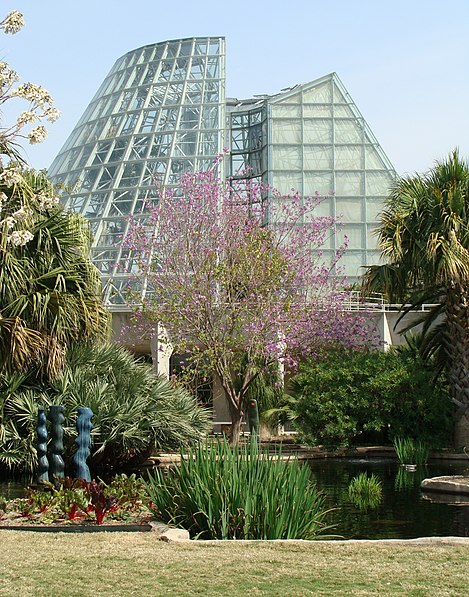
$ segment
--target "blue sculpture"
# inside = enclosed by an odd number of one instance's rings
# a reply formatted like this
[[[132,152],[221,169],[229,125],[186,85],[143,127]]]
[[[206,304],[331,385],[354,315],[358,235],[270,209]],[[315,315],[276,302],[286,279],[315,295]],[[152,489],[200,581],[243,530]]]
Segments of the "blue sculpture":
[[[38,469],[38,473],[37,480],[38,484],[49,483],[48,469],[49,471],[49,462],[47,456],[47,438],[46,417],[44,409],[38,409],[37,424],[36,428],[37,436],[37,447]]]
[[[64,431],[63,427],[64,419],[64,407],[62,406],[52,405],[50,409],[48,418],[51,422],[51,440],[49,458],[49,465],[50,475],[53,481],[56,482],[65,477],[63,455],[64,448],[63,443],[63,437]]]
[[[91,409],[86,407],[79,407],[76,425],[78,434],[75,443],[77,446],[77,450],[74,455],[73,460],[76,467],[76,478],[85,480],[89,482],[91,479],[89,468],[86,461],[90,454],[91,440],[91,431],[93,427],[91,420],[93,413]]]

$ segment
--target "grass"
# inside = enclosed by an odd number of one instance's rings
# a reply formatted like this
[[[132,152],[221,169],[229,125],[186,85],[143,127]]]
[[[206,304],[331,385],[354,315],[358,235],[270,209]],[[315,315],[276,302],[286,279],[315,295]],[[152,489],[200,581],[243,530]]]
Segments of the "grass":
[[[8,531],[0,531],[2,554],[0,558],[0,596],[79,597],[84,595],[121,597],[133,595],[140,597],[160,595],[217,597],[222,594],[232,597],[254,595],[299,597],[310,595],[401,595],[410,596],[467,594],[467,571],[469,563],[469,545],[424,545],[398,543],[270,542],[159,543],[151,533],[52,534]]]

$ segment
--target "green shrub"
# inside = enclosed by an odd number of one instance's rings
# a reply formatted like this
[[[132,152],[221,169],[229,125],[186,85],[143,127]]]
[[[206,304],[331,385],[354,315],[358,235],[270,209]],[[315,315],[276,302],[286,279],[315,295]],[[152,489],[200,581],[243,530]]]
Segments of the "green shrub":
[[[351,480],[348,489],[349,497],[353,504],[362,509],[376,508],[382,502],[382,483],[373,473],[369,477],[366,472],[362,472]]]
[[[397,456],[401,464],[408,464],[420,466],[427,463],[430,451],[428,445],[420,441],[415,441],[411,438],[401,438],[399,437],[394,439],[393,445]]]
[[[106,475],[141,463],[155,450],[179,449],[201,439],[210,426],[210,416],[188,392],[171,384],[168,380],[153,375],[150,365],[139,362],[123,347],[106,343],[102,344],[82,344],[72,347],[67,354],[67,362],[60,376],[46,386],[27,385],[29,380],[17,377],[11,378],[3,377],[3,389],[0,385],[0,465],[32,474],[36,466],[35,431],[38,407],[48,408],[50,404],[62,404],[65,410],[65,432],[64,436],[66,471],[73,476],[71,458],[76,449],[74,444],[76,413],[79,406],[89,407],[94,412],[91,455],[88,461],[92,474]]]
[[[232,450],[225,442],[200,445],[181,458],[181,465],[167,472],[157,470],[148,478],[147,489],[151,501],[149,506],[159,520],[186,528],[192,536],[205,539],[312,539],[325,530],[324,519],[326,514],[323,497],[312,483],[309,467],[300,465],[297,460],[283,461],[280,453],[273,455],[259,450],[255,441],[248,447],[237,447]]]
[[[446,446],[450,443],[452,426],[452,406],[447,389],[441,381],[435,380],[432,371],[421,359],[393,351],[385,352],[346,351],[329,353],[326,358],[300,365],[299,373],[293,377],[290,390],[296,399],[294,406],[296,413],[295,424],[304,437],[304,441],[313,445],[323,444],[329,447],[335,447],[374,441],[390,441],[397,436],[410,436],[436,447]]]

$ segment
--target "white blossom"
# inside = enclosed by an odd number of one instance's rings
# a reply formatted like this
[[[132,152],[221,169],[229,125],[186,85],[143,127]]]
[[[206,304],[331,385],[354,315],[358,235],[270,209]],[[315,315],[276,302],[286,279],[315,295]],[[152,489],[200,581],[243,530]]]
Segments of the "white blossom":
[[[22,221],[26,219],[28,217],[32,215],[32,211],[29,207],[25,206],[22,206],[21,208],[12,214],[12,217],[17,221]]]
[[[28,134],[29,142],[31,144],[36,144],[41,143],[46,139],[47,135],[47,131],[45,127],[41,125],[40,125],[31,130]]]
[[[43,211],[51,209],[59,203],[59,197],[51,197],[47,195],[44,191],[42,191],[33,197],[33,199],[37,204],[39,211]]]
[[[8,198],[7,196],[4,192],[0,192],[0,211],[1,211],[3,207],[8,200]]]
[[[6,225],[7,229],[7,230],[11,230],[15,225],[16,224],[16,220],[11,216],[9,216],[7,217],[0,223]]]
[[[20,113],[20,114],[17,118],[17,122],[19,126],[23,126],[30,123],[34,122],[37,118],[36,114],[32,111],[25,111]]]
[[[34,235],[30,231],[26,230],[19,230],[14,232],[8,237],[7,241],[16,246],[24,246],[34,238]]]
[[[14,186],[16,184],[21,183],[23,179],[21,173],[18,168],[12,167],[3,170],[0,174],[0,180],[8,187]]]
[[[19,79],[17,72],[10,68],[10,66],[5,62],[0,61],[0,87],[10,86]]]
[[[52,104],[53,100],[48,91],[39,85],[32,83],[27,82],[19,86],[11,92],[13,96],[14,95],[38,104],[41,108],[45,109],[45,104]]]
[[[47,120],[51,122],[55,122],[59,118],[61,114],[59,110],[58,109],[54,107],[49,107],[51,108],[46,109],[44,113],[44,115],[47,119]]]
[[[10,34],[14,34],[21,30],[21,28],[25,26],[25,22],[23,14],[15,10],[10,12],[0,24],[0,28],[4,30],[5,33]]]

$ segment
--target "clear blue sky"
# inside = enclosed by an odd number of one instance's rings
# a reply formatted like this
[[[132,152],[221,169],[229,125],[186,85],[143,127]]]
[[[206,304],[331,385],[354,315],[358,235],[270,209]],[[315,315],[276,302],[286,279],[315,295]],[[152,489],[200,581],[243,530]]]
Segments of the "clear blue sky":
[[[469,0],[254,0],[165,0],[8,0],[1,2],[2,16],[14,8],[24,13],[27,27],[15,36],[0,35],[0,56],[19,72],[23,80],[39,83],[48,89],[63,115],[58,122],[49,126],[49,137],[42,146],[27,146],[27,156],[32,166],[42,168],[50,165],[116,59],[128,51],[143,45],[176,38],[208,35],[225,36],[227,41],[227,95],[241,98],[263,93],[275,93],[286,87],[310,81],[333,71],[337,72],[399,174],[425,171],[457,145],[463,156],[469,157]]]

